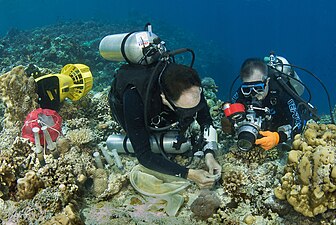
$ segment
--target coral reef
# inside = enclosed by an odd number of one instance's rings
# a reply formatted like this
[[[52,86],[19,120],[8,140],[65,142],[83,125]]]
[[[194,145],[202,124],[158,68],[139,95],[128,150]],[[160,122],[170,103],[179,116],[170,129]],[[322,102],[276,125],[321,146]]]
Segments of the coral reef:
[[[37,101],[38,96],[35,92],[35,82],[33,77],[27,77],[24,71],[25,68],[22,66],[17,66],[10,71],[0,76],[0,93],[1,99],[4,103],[6,107],[4,115],[5,118],[4,121],[5,126],[9,127],[14,125],[21,127],[23,124],[24,119],[27,114],[38,106]]]
[[[0,39],[0,67],[2,72],[11,70],[13,66],[22,65],[35,64],[41,67],[48,68],[55,72],[59,71],[65,64],[75,62],[86,64],[90,67],[95,80],[94,91],[101,91],[110,85],[113,74],[121,65],[121,63],[115,62],[108,62],[99,55],[98,48],[100,41],[104,36],[112,34],[124,33],[128,31],[141,30],[150,18],[141,18],[137,17],[132,23],[126,22],[103,23],[94,21],[59,23],[43,27],[25,31],[14,29],[4,37]],[[155,26],[155,33],[159,35],[163,40],[167,39],[167,47],[170,49],[176,49],[187,46],[189,48],[197,50],[196,55],[197,55],[198,73],[205,74],[212,64],[222,64],[223,52],[220,52],[213,42],[201,42],[192,34],[186,35],[185,30],[169,27],[162,22],[159,26]],[[188,64],[190,60],[181,58],[178,62]],[[202,49],[211,49],[211,51],[202,52]],[[190,41],[190,39],[194,39],[199,41]]]
[[[104,165],[97,170],[92,156],[93,152],[99,151],[98,143],[105,141],[109,134],[122,132],[121,127],[112,119],[108,102],[108,88],[114,73],[123,64],[107,62],[99,56],[97,51],[99,42],[103,36],[123,30],[134,30],[134,26],[142,24],[122,25],[101,24],[94,22],[80,22],[76,23],[62,23],[29,31],[11,30],[5,37],[0,39],[0,65],[2,74],[0,78],[1,98],[0,113],[3,117],[0,130],[0,223],[7,224],[191,224],[199,225],[216,224],[335,224],[335,201],[335,148],[335,126],[310,124],[306,133],[296,138],[286,168],[278,150],[266,151],[255,149],[245,154],[232,147],[235,143],[232,137],[224,135],[220,128],[222,101],[216,97],[217,87],[213,78],[205,78],[202,82],[204,93],[219,136],[219,150],[216,156],[223,168],[222,181],[217,183],[210,192],[202,193],[196,202],[199,191],[196,185],[191,185],[183,196],[188,203],[182,206],[175,217],[170,217],[164,211],[161,200],[142,196],[131,186],[128,177],[133,167],[139,163],[133,156],[120,155],[124,169],[119,168],[113,163]],[[59,112],[63,119],[62,136],[56,140],[59,157],[55,158],[43,150],[46,165],[41,167],[34,152],[34,146],[28,140],[18,137],[23,120],[29,111],[37,107],[36,98],[32,77],[35,73],[46,74],[59,71],[64,64],[70,62],[81,62],[90,66],[95,80],[94,90],[77,102],[64,101]],[[184,35],[182,30],[171,32],[163,26],[158,29],[158,33],[163,33],[162,38],[169,40],[169,50],[184,44],[177,39]],[[319,217],[307,217],[295,211],[292,206],[276,198],[273,190],[277,187],[276,195],[302,206],[313,212],[321,212],[327,208]],[[207,51],[207,53],[197,57],[197,62],[201,64],[201,75],[206,60],[217,58],[211,56],[215,51]],[[31,67],[18,66],[36,63],[40,67],[37,72],[31,71]],[[205,168],[204,163],[194,159],[193,167],[198,168]],[[176,157],[178,162],[188,161],[188,158]],[[202,46],[194,49],[209,49],[202,42]],[[300,202],[299,197],[304,197],[307,201]],[[196,220],[196,213],[203,220]],[[202,206],[208,208],[202,212]],[[18,184],[23,180],[25,185]],[[286,175],[282,179],[285,170]]]
[[[293,148],[289,153],[288,158],[288,162],[285,175],[281,179],[281,185],[275,189],[275,196],[282,200],[286,200],[293,206],[295,210],[306,216],[312,217],[325,212],[329,209],[336,209],[336,148],[335,144],[336,126],[333,124],[325,124],[309,123],[303,135],[296,135],[293,144]]]
[[[219,128],[220,127],[220,118],[223,116],[222,107],[223,102],[217,98],[218,87],[215,83],[214,79],[210,77],[206,77],[202,79],[202,85],[204,92],[204,96],[206,100],[210,110],[210,114],[214,122],[215,127]],[[217,132],[221,132],[221,130],[217,128]]]

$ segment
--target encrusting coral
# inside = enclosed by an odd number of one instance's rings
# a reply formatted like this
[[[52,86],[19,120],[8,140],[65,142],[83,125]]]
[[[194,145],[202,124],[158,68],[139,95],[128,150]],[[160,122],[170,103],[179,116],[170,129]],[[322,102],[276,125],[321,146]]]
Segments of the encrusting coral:
[[[307,128],[302,136],[300,134],[296,135],[293,144],[293,148],[289,153],[288,158],[288,162],[285,175],[281,179],[282,183],[281,186],[275,189],[275,196],[282,200],[287,200],[294,208],[297,211],[308,217],[312,217],[325,212],[329,209],[336,209],[336,148],[335,143],[336,131],[336,127],[333,123],[328,125],[322,124],[313,123],[308,124]]]
[[[20,199],[32,199],[38,191],[39,188],[44,186],[43,185],[43,184],[37,176],[35,172],[33,171],[29,171],[25,174],[24,178],[19,178],[17,181],[17,186],[18,192],[17,190],[17,195],[19,198]]]
[[[70,203],[64,208],[63,212],[58,214],[53,217],[48,221],[43,224],[46,225],[53,225],[57,224],[62,225],[84,225],[84,223],[81,219],[77,212],[74,210],[74,206]]]

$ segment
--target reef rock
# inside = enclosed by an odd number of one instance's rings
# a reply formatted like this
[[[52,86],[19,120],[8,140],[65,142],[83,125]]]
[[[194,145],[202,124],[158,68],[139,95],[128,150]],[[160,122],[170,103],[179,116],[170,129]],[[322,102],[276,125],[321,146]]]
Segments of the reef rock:
[[[221,203],[220,200],[214,192],[207,190],[205,190],[201,192],[201,193],[195,201],[191,204],[190,208],[193,213],[198,217],[202,219],[206,219],[212,216],[217,210],[220,206]]]

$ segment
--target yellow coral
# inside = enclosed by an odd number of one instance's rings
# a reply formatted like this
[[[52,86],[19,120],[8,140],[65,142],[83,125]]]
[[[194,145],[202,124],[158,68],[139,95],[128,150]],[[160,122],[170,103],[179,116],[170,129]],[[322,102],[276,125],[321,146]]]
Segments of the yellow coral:
[[[275,196],[282,200],[286,200],[293,206],[295,210],[306,216],[312,217],[325,212],[327,210],[336,208],[336,154],[335,155],[336,149],[335,143],[336,127],[333,125],[319,125],[315,123],[308,124],[308,129],[304,132],[303,136],[296,136],[294,140],[293,149],[296,149],[289,152],[287,168],[285,169],[286,173],[281,180],[281,186],[277,187],[274,191]]]

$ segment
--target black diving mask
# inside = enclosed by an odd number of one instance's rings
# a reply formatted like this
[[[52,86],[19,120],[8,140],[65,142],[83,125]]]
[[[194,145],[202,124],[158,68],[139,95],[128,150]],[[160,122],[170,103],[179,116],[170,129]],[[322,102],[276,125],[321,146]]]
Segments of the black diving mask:
[[[199,111],[206,107],[206,103],[204,99],[203,93],[201,93],[201,95],[200,102],[195,106],[191,108],[184,108],[176,106],[171,100],[167,99],[168,103],[169,102],[178,118],[179,119],[177,119],[181,127],[182,126],[188,126],[194,121],[195,117]]]
[[[177,116],[177,120],[178,120],[180,126],[188,126],[194,121],[195,117],[200,110],[207,105],[204,99],[203,90],[201,86],[200,89],[200,102],[195,106],[191,108],[185,108],[176,106],[174,102],[167,97],[168,96],[166,90],[166,89],[162,81],[162,76],[168,64],[167,63],[160,73],[158,80],[159,81],[158,83],[161,91],[166,97],[166,99],[171,106]]]

